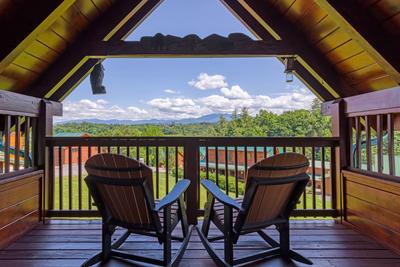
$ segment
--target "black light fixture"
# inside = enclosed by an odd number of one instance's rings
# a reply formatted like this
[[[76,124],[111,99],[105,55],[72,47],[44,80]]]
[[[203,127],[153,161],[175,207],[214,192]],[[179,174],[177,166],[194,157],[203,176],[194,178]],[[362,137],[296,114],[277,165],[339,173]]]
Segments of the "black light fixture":
[[[284,59],[285,69],[284,73],[286,74],[286,82],[293,82],[293,73],[294,69],[295,57],[288,57]]]
[[[102,94],[106,94],[106,90],[102,83],[103,83],[104,73],[104,68],[101,62],[100,60],[100,62],[96,64],[92,71],[90,75],[90,80],[92,89],[92,93],[95,95]]]

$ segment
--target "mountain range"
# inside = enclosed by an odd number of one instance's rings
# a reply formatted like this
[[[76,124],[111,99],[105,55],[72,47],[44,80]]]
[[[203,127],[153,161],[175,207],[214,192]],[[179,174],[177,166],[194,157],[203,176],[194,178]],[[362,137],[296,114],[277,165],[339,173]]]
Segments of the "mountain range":
[[[94,119],[87,119],[71,120],[67,121],[59,122],[59,124],[74,123],[84,123],[107,124],[113,125],[117,124],[122,125],[132,125],[155,124],[193,124],[208,123],[212,124],[218,122],[222,115],[226,120],[231,120],[231,114],[220,114],[214,113],[216,114],[211,114],[203,116],[197,118],[193,118],[173,120],[152,119],[144,120],[124,120],[112,119],[108,120]]]

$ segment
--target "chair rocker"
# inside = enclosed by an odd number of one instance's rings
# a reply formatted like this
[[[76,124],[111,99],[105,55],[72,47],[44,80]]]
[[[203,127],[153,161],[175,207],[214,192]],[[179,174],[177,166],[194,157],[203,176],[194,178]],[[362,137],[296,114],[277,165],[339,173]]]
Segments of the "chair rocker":
[[[192,228],[188,226],[184,198],[184,194],[191,181],[184,179],[179,181],[172,190],[160,201],[153,200],[152,170],[144,164],[136,160],[121,155],[109,154],[97,154],[90,158],[85,165],[88,175],[85,181],[102,218],[102,250],[84,262],[81,266],[90,266],[102,261],[106,261],[111,258],[128,259],[163,266],[177,266],[183,255],[191,235]],[[140,255],[134,255],[118,249],[131,234],[137,234],[157,237],[159,243],[163,245],[163,260],[151,258]],[[182,241],[181,246],[172,259],[171,253],[171,240]],[[127,229],[117,240],[112,243],[112,237],[117,227]],[[172,232],[181,221],[182,237],[173,236]]]
[[[274,256],[281,256],[312,265],[311,261],[290,249],[289,232],[289,218],[292,211],[295,207],[310,178],[306,173],[309,163],[305,156],[295,153],[283,153],[262,160],[250,167],[247,173],[245,193],[243,199],[234,199],[225,194],[210,180],[202,180],[202,184],[208,192],[208,196],[202,229],[196,228],[203,244],[215,263],[219,266],[232,266],[251,262]],[[267,250],[240,258],[233,259],[233,245],[237,243],[240,235],[257,232],[261,237],[269,245]],[[224,258],[222,259],[213,249],[211,243],[224,238]],[[273,225],[279,232],[279,243],[265,233],[263,229]],[[208,237],[211,220],[224,235],[213,237]]]

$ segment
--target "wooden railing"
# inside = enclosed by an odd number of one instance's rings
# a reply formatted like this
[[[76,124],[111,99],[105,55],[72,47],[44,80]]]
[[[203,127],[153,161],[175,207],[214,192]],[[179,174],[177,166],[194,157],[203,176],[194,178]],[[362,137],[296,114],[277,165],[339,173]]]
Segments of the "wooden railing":
[[[192,223],[196,222],[198,216],[202,216],[206,193],[200,186],[200,179],[212,179],[227,193],[234,197],[242,196],[244,192],[244,175],[247,168],[257,161],[276,153],[293,151],[305,154],[310,160],[309,173],[311,180],[301,199],[293,216],[336,216],[336,159],[335,152],[339,142],[338,138],[274,138],[212,137],[206,138],[198,137],[90,137],[86,138],[72,137],[47,137],[46,142],[48,154],[48,159],[53,159],[48,162],[49,209],[47,213],[48,217],[77,217],[98,216],[96,209],[92,204],[87,188],[83,180],[85,176],[84,163],[92,155],[103,152],[108,152],[121,154],[138,159],[153,168],[154,194],[156,198],[160,198],[170,191],[175,183],[184,177],[191,180],[191,185],[186,196],[188,208],[188,218]]]

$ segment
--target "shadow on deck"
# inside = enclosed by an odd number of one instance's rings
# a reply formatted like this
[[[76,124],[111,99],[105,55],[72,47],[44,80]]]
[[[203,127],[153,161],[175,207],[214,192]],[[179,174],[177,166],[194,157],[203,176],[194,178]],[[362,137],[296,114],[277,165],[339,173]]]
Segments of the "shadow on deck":
[[[0,266],[14,267],[29,266],[46,267],[51,266],[66,267],[79,266],[87,258],[99,250],[101,246],[100,221],[96,220],[89,221],[67,220],[53,220],[45,225],[40,225],[23,237],[0,252]],[[308,221],[292,221],[291,226],[291,247],[312,260],[315,266],[349,266],[353,267],[366,266],[400,266],[400,256],[384,248],[372,240],[342,225],[338,225],[331,221]],[[131,235],[128,240],[121,248],[125,250],[143,255],[162,258],[161,252],[162,246],[158,244],[155,238],[136,235]],[[196,232],[194,231],[180,266],[215,266],[202,245]],[[266,244],[257,234],[249,234],[240,238],[238,243],[235,247],[235,256],[241,256],[265,248]],[[304,266],[302,264],[285,260],[281,258],[274,258],[256,263],[249,264],[248,266]],[[136,265],[126,261],[112,260],[104,264],[95,266],[149,266],[147,265]],[[223,242],[214,242],[215,247],[223,254]],[[277,237],[277,232],[271,228],[271,230],[267,230],[273,238]],[[217,233],[217,229],[213,227],[210,231],[211,236]],[[173,244],[173,249],[176,249],[178,244]],[[117,234],[122,232],[117,229]]]

